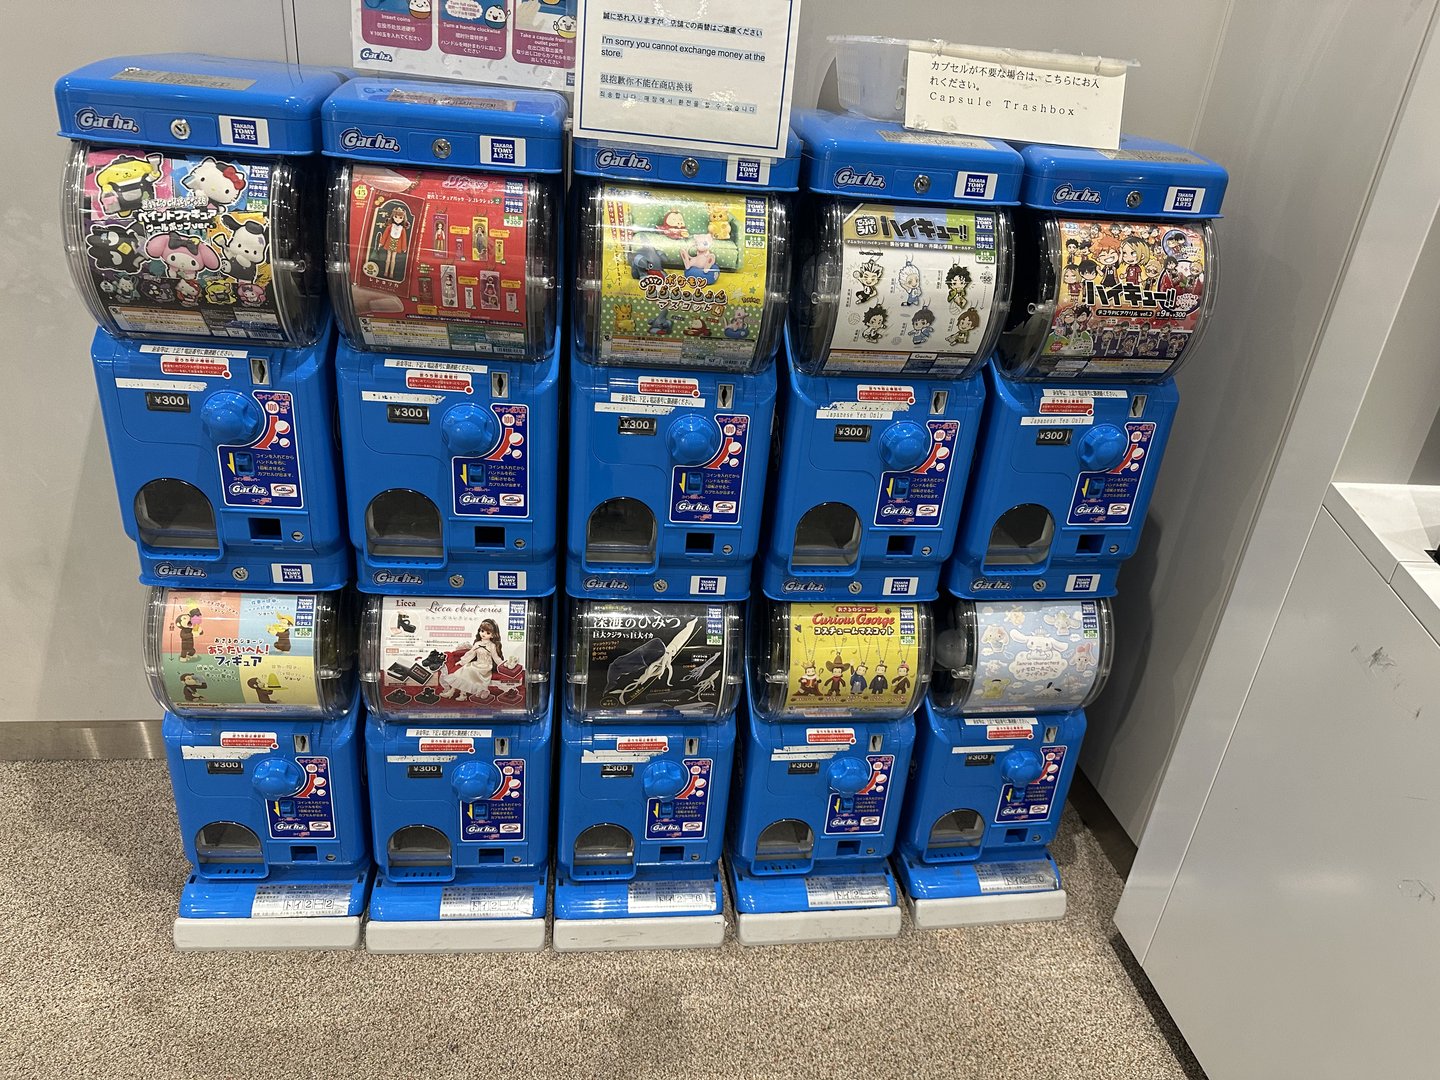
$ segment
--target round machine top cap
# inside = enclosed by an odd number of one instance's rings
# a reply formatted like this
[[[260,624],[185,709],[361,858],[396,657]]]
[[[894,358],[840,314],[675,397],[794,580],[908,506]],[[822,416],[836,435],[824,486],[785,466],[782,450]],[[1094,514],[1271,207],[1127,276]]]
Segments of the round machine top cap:
[[[809,110],[792,113],[792,125],[804,144],[805,182],[810,191],[862,198],[890,198],[908,201],[1008,205],[1018,204],[1024,164],[1019,154],[1004,141],[971,136],[908,130],[896,122],[876,120],[856,115]]]
[[[323,152],[329,156],[388,163],[553,173],[563,170],[563,138],[568,109],[564,97],[552,91],[442,83],[432,81],[359,78],[344,84],[323,105]]]
[[[643,145],[578,138],[573,143],[573,171],[577,174],[604,178],[609,180],[732,190],[793,191],[798,190],[801,149],[800,140],[790,131],[784,157],[743,154],[715,154],[670,147],[656,148]]]
[[[1229,177],[1224,167],[1186,148],[1138,136],[1122,135],[1119,150],[1061,146],[1033,143],[1019,146],[1024,165],[1023,201],[1027,206],[1097,215],[1178,218],[1218,218]]]
[[[315,153],[320,147],[319,115],[322,103],[346,79],[343,71],[271,61],[255,61],[188,53],[114,57],[89,64],[59,78],[55,90],[62,137],[112,144],[175,147],[189,150],[294,155]]]

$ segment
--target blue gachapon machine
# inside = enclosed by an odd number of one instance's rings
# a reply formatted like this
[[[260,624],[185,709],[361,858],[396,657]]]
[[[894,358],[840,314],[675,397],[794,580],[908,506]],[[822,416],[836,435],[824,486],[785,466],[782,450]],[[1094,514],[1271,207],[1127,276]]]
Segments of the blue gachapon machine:
[[[947,574],[948,591],[963,597],[1114,595],[1119,566],[1135,552],[1180,397],[1173,376],[1198,345],[1216,297],[1218,256],[1211,220],[1219,215],[1227,181],[1225,169],[1187,149],[1125,135],[1118,150],[1025,145],[1025,208],[1017,220],[1017,269],[1011,314],[987,375],[989,398],[962,526]]]
[[[373,594],[542,596],[554,592],[559,448],[560,293],[558,289],[566,103],[558,93],[357,78],[332,95],[324,108],[324,153],[337,160],[330,196],[328,266],[332,300],[343,333],[337,354],[346,487],[360,589]]]
[[[781,339],[789,288],[787,196],[798,184],[798,144],[793,137],[786,157],[775,160],[617,147],[581,139],[574,143],[576,242],[566,586],[572,596],[650,599],[745,599],[758,543],[775,394],[774,358]]]
[[[1058,830],[1086,728],[1084,708],[1100,694],[1109,676],[1114,652],[1111,608],[1108,599],[1067,598],[1027,599],[942,602],[936,616],[933,674],[929,696],[917,719],[917,744],[895,862],[917,927],[930,928],[1062,918],[1067,902],[1057,866],[1048,849]]]
[[[343,79],[331,70],[188,54],[112,57],[61,77],[56,87],[62,135],[74,141],[63,189],[63,227],[74,282],[98,324],[92,355],[125,530],[139,547],[142,582],[302,590],[339,588],[349,581],[350,559],[338,493],[339,461],[333,434],[332,334],[326,309],[316,221],[319,106]]]
[[[149,593],[144,630],[145,664],[153,692],[165,711],[162,727],[182,841],[193,871],[182,890],[173,932],[178,949],[356,948],[369,890],[371,866],[354,664],[354,640],[346,593],[267,593],[154,588]]]
[[[724,890],[720,868],[736,731],[735,709],[743,676],[743,626],[739,604],[688,602],[653,603],[575,600],[572,606],[560,753],[553,946],[558,950],[718,947],[724,939]]]
[[[910,601],[827,603],[756,601],[751,616],[747,704],[742,708],[740,742],[726,856],[739,941],[751,945],[896,936],[901,928],[900,894],[888,860],[897,837],[915,733],[913,716],[931,676],[929,605]]]
[[[824,601],[851,597],[932,599],[954,542],[985,395],[979,372],[1001,330],[1011,301],[1010,207],[1019,200],[1020,156],[1002,141],[910,132],[891,122],[805,111],[792,120],[804,144],[806,205],[796,237],[797,276],[788,329],[789,376],[782,376],[780,456],[776,464],[763,579],[766,596]]]
[[[553,686],[549,675],[553,648],[547,599],[371,596],[366,599],[361,631],[360,680],[367,707],[366,747],[377,878],[370,903],[365,946],[372,952],[463,951],[534,951],[544,947],[548,898]]]

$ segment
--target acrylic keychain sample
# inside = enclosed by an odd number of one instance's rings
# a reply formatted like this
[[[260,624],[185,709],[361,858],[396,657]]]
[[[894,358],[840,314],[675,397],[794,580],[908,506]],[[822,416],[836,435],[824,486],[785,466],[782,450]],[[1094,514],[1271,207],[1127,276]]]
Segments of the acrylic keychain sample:
[[[528,357],[536,350],[528,335],[531,315],[527,283],[536,199],[533,182],[527,178],[387,167],[357,163],[349,171],[343,260],[347,287],[336,290],[342,297],[343,319],[365,348],[477,353],[507,357]]]
[[[302,343],[313,336],[313,327],[301,312],[299,267],[276,254],[293,244],[294,192],[290,166],[280,160],[206,154],[169,154],[137,148],[78,147],[70,171],[80,190],[71,226],[85,254],[86,272],[80,282],[101,319],[122,334],[164,334]],[[277,217],[291,217],[282,235]]]
[[[607,185],[600,192],[600,361],[700,364],[715,363],[728,367],[748,366],[758,346],[770,271],[770,198],[760,195]]]
[[[733,707],[733,643],[738,617],[733,606],[678,602],[652,606],[623,602],[589,602],[579,608],[572,672],[584,674],[583,685],[572,688],[574,710],[583,715],[647,712],[679,712],[719,716]]]
[[[917,681],[920,633],[917,604],[865,603],[789,604],[789,660],[784,703],[779,711],[804,714],[909,713],[923,683]]]
[[[988,337],[987,328],[995,310],[997,213],[949,207],[860,203],[847,208],[841,227],[838,310],[823,371],[856,371],[917,370],[912,360],[929,355],[929,368],[964,368]]]
[[[367,642],[367,677],[378,680],[376,705],[386,716],[505,714],[523,713],[527,706],[527,659],[531,652],[531,634],[545,634],[544,619],[531,619],[531,601],[500,599],[437,599],[386,596],[379,601],[373,643]]]
[[[1097,373],[1118,366],[1121,371],[1161,374],[1177,367],[1198,324],[1204,304],[1209,253],[1204,232],[1187,224],[1169,222],[1060,218],[1056,222],[1061,263],[1055,310],[1043,351],[1057,364],[1069,368],[1095,360],[1113,362],[1094,366]]]

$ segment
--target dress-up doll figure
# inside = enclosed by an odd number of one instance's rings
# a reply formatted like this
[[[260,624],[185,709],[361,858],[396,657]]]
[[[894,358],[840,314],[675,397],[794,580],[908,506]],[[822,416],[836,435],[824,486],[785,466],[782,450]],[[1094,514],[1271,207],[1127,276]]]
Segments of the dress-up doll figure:
[[[483,700],[491,696],[493,679],[497,666],[503,662],[503,650],[498,625],[493,619],[484,619],[479,625],[472,645],[459,659],[453,671],[442,670],[439,682],[446,692],[440,696],[456,699],[467,696]]]
[[[799,689],[798,693],[799,697],[811,696],[820,697],[819,678],[816,666],[812,663],[806,665],[798,682]]]
[[[867,671],[867,665],[862,662],[855,667],[850,678],[850,689],[852,696],[857,696],[863,693],[868,686]]]
[[[870,679],[869,690],[872,695],[881,695],[889,685],[889,681],[887,677],[887,664],[882,660],[877,663],[874,676]]]
[[[410,231],[410,219],[408,210],[404,205],[398,203],[391,205],[381,226],[375,245],[383,258],[380,276],[392,280],[398,280],[403,274],[404,264],[400,262],[400,273],[397,273],[397,263],[408,250]]]
[[[826,680],[828,688],[826,696],[831,697],[841,696],[845,681],[845,672],[851,668],[849,664],[844,662],[838,651],[833,660],[825,664],[829,674]]]

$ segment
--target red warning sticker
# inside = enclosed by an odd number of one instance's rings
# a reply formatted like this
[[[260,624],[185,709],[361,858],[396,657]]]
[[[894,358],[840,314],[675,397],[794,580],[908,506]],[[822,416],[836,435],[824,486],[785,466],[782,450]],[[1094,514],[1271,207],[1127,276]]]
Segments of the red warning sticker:
[[[642,394],[697,397],[700,393],[698,380],[678,377],[642,377],[638,379],[638,392]]]
[[[406,369],[406,387],[412,389],[464,393],[468,394],[473,393],[471,377],[468,373],[451,373]]]
[[[638,752],[663,752],[668,750],[668,738],[663,736],[642,736],[640,737],[617,737],[616,747],[617,751]]]
[[[163,374],[196,376],[210,378],[231,378],[231,373],[228,359],[180,354],[166,354],[161,357],[161,370]]]
[[[446,738],[420,738],[418,748],[421,753],[474,753],[474,738],[458,738],[448,737]]]
[[[852,745],[856,742],[854,728],[806,728],[806,743],[811,744],[827,744]]]
[[[220,746],[225,747],[232,747],[270,749],[278,749],[278,738],[276,732],[232,732],[222,731],[220,737]]]
[[[883,402],[914,405],[916,398],[913,387],[906,385],[884,385],[862,384],[857,387],[857,400],[861,402]]]

